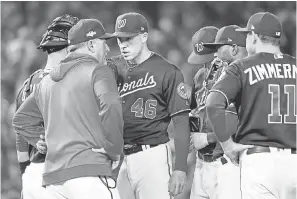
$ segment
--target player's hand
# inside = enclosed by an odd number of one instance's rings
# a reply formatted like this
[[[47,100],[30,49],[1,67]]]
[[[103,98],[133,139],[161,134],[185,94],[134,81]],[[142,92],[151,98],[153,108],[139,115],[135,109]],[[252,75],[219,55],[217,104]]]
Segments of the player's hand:
[[[116,161],[112,161],[112,170],[114,170],[119,166],[120,162],[120,160]]]
[[[36,143],[37,149],[41,154],[46,154],[47,152],[47,147],[44,136],[42,135],[40,135],[40,140]]]
[[[207,146],[208,145],[209,145],[207,138],[207,134],[205,133],[200,133],[194,132],[190,137],[190,152],[195,149],[195,150],[199,150]]]
[[[225,154],[231,161],[234,165],[238,166],[239,164],[239,156],[241,152],[249,148],[255,147],[252,145],[244,145],[237,143],[233,142],[232,138],[230,138],[226,141],[221,143],[223,149]]]
[[[169,181],[168,191],[170,195],[174,197],[175,196],[182,193],[184,190],[186,183],[186,173],[183,171],[176,170],[174,171],[173,171],[172,175]]]
[[[218,142],[217,141],[217,138],[214,132],[210,132],[208,133],[207,134],[207,140],[209,144],[214,143]]]
[[[112,165],[112,170],[116,169],[118,167],[120,163],[120,155],[118,159],[119,160],[113,161],[112,160],[112,164],[111,167]],[[92,147],[92,151],[98,153],[100,153],[108,155],[104,148],[97,149],[93,148]]]
[[[109,154],[105,151],[105,149],[104,148],[96,149],[97,148],[92,148],[92,151],[97,153],[101,153],[107,155]],[[114,161],[119,163],[116,164],[119,164],[120,156],[121,155],[118,155],[116,156]]]
[[[92,148],[92,151],[98,153],[100,153],[107,154],[107,153],[104,148],[96,149],[97,148]]]

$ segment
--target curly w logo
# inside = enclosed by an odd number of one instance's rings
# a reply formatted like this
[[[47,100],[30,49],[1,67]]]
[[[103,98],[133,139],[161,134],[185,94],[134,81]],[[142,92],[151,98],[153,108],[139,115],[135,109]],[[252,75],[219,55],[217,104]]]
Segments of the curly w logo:
[[[118,28],[123,28],[126,24],[126,19],[122,19],[124,20],[118,20]]]
[[[203,43],[203,42],[199,43],[196,43],[195,46],[197,52],[199,52],[203,51],[204,48]]]

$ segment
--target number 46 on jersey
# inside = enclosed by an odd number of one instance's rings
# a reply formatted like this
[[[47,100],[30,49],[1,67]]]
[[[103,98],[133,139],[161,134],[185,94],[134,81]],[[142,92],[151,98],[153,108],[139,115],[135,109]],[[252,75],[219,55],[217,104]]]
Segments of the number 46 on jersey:
[[[131,112],[135,113],[135,117],[142,118],[144,117],[150,119],[154,119],[156,116],[156,112],[157,100],[149,99],[144,102],[144,99],[142,98],[138,98],[133,104],[131,107]]]

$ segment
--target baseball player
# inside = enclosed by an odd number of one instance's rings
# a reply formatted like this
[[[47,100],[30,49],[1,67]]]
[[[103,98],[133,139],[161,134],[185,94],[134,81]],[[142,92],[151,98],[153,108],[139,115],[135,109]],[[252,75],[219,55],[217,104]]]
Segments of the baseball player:
[[[247,33],[246,40],[246,46],[249,56],[234,62],[227,68],[213,88],[207,100],[207,111],[209,119],[226,155],[236,164],[240,164],[242,199],[269,199],[273,198],[280,199],[291,199],[296,198],[296,191],[297,177],[292,172],[297,168],[296,147],[296,77],[297,73],[296,62],[296,58],[286,54],[282,54],[280,48],[280,39],[282,32],[282,26],[277,16],[267,12],[260,12],[251,16],[245,28],[236,29]],[[236,133],[235,141],[232,140],[229,133],[225,129],[225,108],[231,102],[234,102],[239,115],[239,127]]]
[[[42,80],[44,76],[48,74],[51,69],[56,65],[64,58],[65,58],[67,53],[66,48],[68,45],[68,32],[73,25],[78,21],[78,18],[65,14],[65,15],[58,17],[52,21],[52,23],[48,26],[47,30],[43,36],[38,49],[40,49],[47,52],[48,54],[47,62],[45,68],[38,70],[31,75],[24,83],[17,96],[16,101],[16,111],[25,100],[32,92],[37,84]],[[19,165],[20,171],[22,175],[22,198],[27,199],[48,198],[48,195],[45,190],[42,186],[42,170],[44,166],[45,155],[37,152],[36,148],[35,148],[26,141],[25,142],[24,138],[17,132],[16,137],[17,154]]]
[[[209,48],[213,48],[218,49],[214,56],[229,64],[235,61],[235,60],[243,58],[247,56],[245,34],[235,30],[241,27],[234,25],[228,25],[230,26],[225,26],[220,29],[217,34],[214,43],[204,43],[203,46]],[[237,199],[241,198],[240,185],[240,176],[239,167],[236,166],[229,161],[227,163],[218,167],[217,174],[217,199]],[[226,111],[226,126],[227,130],[233,135],[237,130],[237,126],[238,121],[237,112],[233,104],[231,104]],[[219,143],[217,146],[220,147]]]
[[[122,108],[114,74],[108,66],[105,58],[109,49],[106,43],[106,39],[113,38],[112,34],[106,33],[102,23],[95,19],[82,19],[70,29],[68,37],[70,53],[43,79],[33,92],[21,106],[13,118],[13,126],[30,144],[35,145],[39,137],[40,132],[45,133],[45,138],[47,149],[43,175],[43,185],[53,198],[81,199],[98,198],[110,199],[114,197],[110,188],[115,186],[112,176],[112,161],[118,161],[123,149],[123,127]],[[40,125],[44,120],[44,127]]]
[[[219,198],[220,194],[218,188],[218,176],[217,178],[218,169],[227,163],[227,159],[223,157],[223,153],[218,144],[216,144],[216,138],[208,122],[205,112],[205,101],[210,89],[219,76],[224,66],[220,60],[213,58],[217,49],[213,48],[204,47],[204,43],[214,43],[217,36],[221,35],[217,28],[212,26],[208,26],[203,28],[202,28],[193,35],[192,39],[193,51],[187,60],[191,64],[204,65],[197,73],[194,78],[194,88],[191,94],[196,97],[190,102],[196,102],[196,108],[192,104],[193,109],[191,113],[192,117],[198,118],[198,124],[195,130],[193,127],[193,133],[191,136],[191,148],[198,150],[197,155],[196,166],[190,198],[192,199],[207,198],[213,199],[215,198]],[[236,113],[227,110],[228,126],[231,131],[235,132],[237,125],[237,120]]]
[[[118,17],[115,26],[115,32],[121,53],[121,56],[112,58],[118,68],[119,78],[119,92],[122,99],[122,103],[124,116],[124,159],[118,175],[117,183],[120,195],[122,199],[168,199],[172,196],[177,195],[183,191],[186,181],[187,159],[189,143],[189,104],[182,73],[176,66],[170,63],[164,58],[156,53],[149,50],[147,46],[148,32],[148,23],[144,16],[138,13],[126,13]],[[176,158],[174,170],[172,173],[171,153],[167,144],[169,140],[167,129],[171,118],[175,126],[175,142]]]

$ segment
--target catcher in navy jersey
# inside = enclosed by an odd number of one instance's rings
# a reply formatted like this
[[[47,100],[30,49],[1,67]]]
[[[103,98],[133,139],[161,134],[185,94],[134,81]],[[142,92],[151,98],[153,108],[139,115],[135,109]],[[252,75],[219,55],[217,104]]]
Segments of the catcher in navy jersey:
[[[24,83],[17,96],[16,101],[16,111],[25,100],[33,91],[38,83],[48,74],[52,67],[58,64],[61,60],[65,58],[67,54],[66,48],[68,45],[68,32],[72,26],[76,24],[79,19],[70,15],[65,14],[65,15],[55,18],[49,26],[43,36],[38,49],[48,52],[48,57],[46,65],[44,69],[38,70],[31,75]],[[44,164],[43,163],[45,159],[45,155],[41,153],[35,148],[26,141],[24,139],[21,135],[17,133],[16,137],[17,155],[19,164],[20,172],[22,175],[22,196],[24,199],[47,198],[48,196],[42,186],[42,172]]]
[[[112,60],[117,67],[119,91],[122,101],[124,117],[124,157],[117,180],[117,185],[122,199],[131,199],[135,198],[140,199],[168,199],[172,196],[177,195],[183,191],[186,181],[187,159],[189,143],[189,104],[187,100],[187,94],[182,73],[177,67],[170,63],[163,57],[151,51],[147,47],[148,31],[148,24],[146,19],[141,14],[135,13],[126,13],[118,17],[116,22],[115,31],[121,52],[121,56],[113,57]],[[176,160],[174,171],[172,171],[171,155],[168,144],[169,139],[167,128],[171,119],[175,125],[175,138]]]
[[[207,100],[207,110],[209,119],[226,155],[236,164],[240,164],[242,199],[269,199],[273,198],[278,199],[291,199],[296,198],[296,191],[297,177],[291,173],[297,168],[296,147],[296,120],[297,116],[296,103],[296,79],[297,73],[296,62],[296,58],[286,54],[282,54],[280,48],[280,39],[282,32],[282,26],[277,16],[267,12],[260,12],[251,16],[245,29],[244,27],[236,30],[246,32],[246,46],[249,56],[243,59],[235,61],[227,68],[213,88]],[[230,134],[225,131],[225,115],[223,114],[228,104],[234,102],[239,114],[239,127],[236,133],[235,142],[230,138]]]

